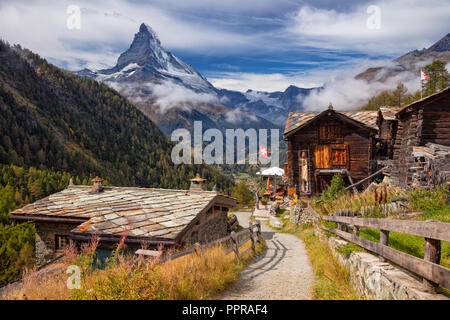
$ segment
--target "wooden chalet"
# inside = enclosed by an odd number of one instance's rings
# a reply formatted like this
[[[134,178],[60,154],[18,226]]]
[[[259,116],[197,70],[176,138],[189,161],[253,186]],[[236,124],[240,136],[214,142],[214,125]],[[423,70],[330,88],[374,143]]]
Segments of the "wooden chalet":
[[[238,203],[235,199],[204,189],[204,180],[198,177],[191,180],[191,190],[101,186],[101,179],[95,177],[93,186],[70,185],[65,189],[12,212],[11,218],[17,222],[34,221],[36,228],[36,263],[40,265],[52,260],[65,250],[67,245],[72,242],[79,250],[90,242],[94,234],[100,237],[99,248],[106,257],[124,236],[127,249],[134,251],[144,245],[150,248],[156,248],[160,245],[167,247],[178,247],[189,246],[196,242],[202,243],[214,240],[229,234],[227,216],[227,211]]]
[[[341,173],[348,178],[348,183],[356,182],[368,176],[375,170],[376,162],[374,158],[376,139],[378,131],[377,123],[378,111],[366,111],[344,112],[337,111],[330,105],[327,110],[320,112],[290,112],[283,135],[288,147],[287,177],[289,188],[295,188],[295,192],[300,196],[309,196],[316,195],[327,189],[334,174]]]
[[[408,188],[415,185],[420,186],[428,186],[433,183],[433,180],[445,180],[450,171],[450,156],[449,152],[450,142],[450,87],[410,104],[402,108],[395,114],[395,118],[397,129],[390,132],[388,138],[389,144],[393,144],[392,161],[386,161],[389,165],[389,169],[387,173],[391,178],[394,184],[404,188]]]

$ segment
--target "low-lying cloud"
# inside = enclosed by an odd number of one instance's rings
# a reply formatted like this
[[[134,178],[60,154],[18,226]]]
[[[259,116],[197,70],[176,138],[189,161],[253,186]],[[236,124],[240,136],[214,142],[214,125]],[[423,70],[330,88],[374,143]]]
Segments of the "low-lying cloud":
[[[182,108],[187,111],[191,110],[196,103],[219,103],[220,101],[215,94],[205,93],[199,93],[177,84],[169,80],[168,80],[158,84],[149,82],[147,83],[127,83],[105,82],[110,86],[129,98],[132,102],[140,104],[145,103],[150,103],[159,107],[159,113],[164,114],[172,108]]]
[[[384,90],[394,90],[400,81],[408,88],[408,93],[413,93],[420,89],[420,76],[414,72],[406,71],[400,73],[394,76],[387,78],[384,82],[374,81],[370,83],[363,79],[359,80],[353,77],[361,71],[359,67],[357,72],[353,71],[344,72],[344,75],[333,75],[326,80],[321,90],[310,92],[312,93],[303,100],[303,106],[305,110],[312,110],[317,111],[324,110],[330,102],[338,110],[347,110],[358,109],[364,106],[370,98],[378,94]],[[380,71],[379,77],[383,78],[386,68]],[[391,62],[386,62],[385,66],[392,67],[396,66]]]

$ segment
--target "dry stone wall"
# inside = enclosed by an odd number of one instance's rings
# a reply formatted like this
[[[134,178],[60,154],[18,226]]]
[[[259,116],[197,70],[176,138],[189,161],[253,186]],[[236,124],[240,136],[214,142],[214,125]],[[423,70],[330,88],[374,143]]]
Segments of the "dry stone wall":
[[[424,291],[422,281],[411,274],[394,266],[389,263],[379,261],[379,258],[372,254],[364,252],[353,252],[347,257],[337,251],[338,248],[347,244],[349,242],[333,237],[329,237],[328,240],[321,230],[316,229],[322,240],[327,241],[336,259],[348,269],[351,282],[358,293],[370,299],[383,300],[450,300],[450,299],[441,294],[432,294]]]

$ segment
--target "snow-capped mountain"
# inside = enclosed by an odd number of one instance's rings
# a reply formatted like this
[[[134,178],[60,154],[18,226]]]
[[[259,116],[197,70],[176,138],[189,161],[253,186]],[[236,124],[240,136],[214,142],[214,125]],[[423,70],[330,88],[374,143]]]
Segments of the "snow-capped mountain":
[[[194,68],[163,48],[157,35],[151,27],[143,23],[136,34],[130,47],[120,55],[115,66],[109,69],[94,71],[87,69],[76,72],[80,76],[86,76],[101,81],[119,91],[141,109],[148,116],[159,125],[163,132],[168,133],[168,128],[173,129],[176,125],[183,124],[189,127],[194,118],[202,118],[206,122],[205,117],[211,120],[211,124],[221,127],[232,127],[236,125],[236,118],[242,118],[239,122],[243,126],[264,127],[283,127],[289,111],[302,109],[301,99],[312,90],[291,86],[283,92],[265,92],[249,90],[245,93],[216,88],[198,72]],[[167,123],[167,119],[171,119],[172,123]],[[235,122],[230,126],[231,119]],[[212,110],[218,114],[212,115]]]
[[[284,91],[268,92],[262,91],[248,90],[244,93],[224,89],[220,89],[218,93],[222,100],[223,104],[228,105],[227,103],[237,108],[253,113],[271,121],[278,125],[284,126],[286,120],[289,112],[296,110],[301,110],[303,107],[303,101],[313,90],[320,90],[320,88],[315,88],[307,89],[301,88],[291,85]]]
[[[192,67],[175,56],[171,53],[164,50],[158,37],[151,27],[143,23],[140,27],[139,32],[135,34],[134,39],[129,49],[122,53],[119,57],[116,66],[110,69],[106,69],[93,72],[93,71],[86,69],[77,74],[92,77],[103,82],[150,82],[160,84],[169,81],[194,91],[204,93],[215,93],[215,88]]]

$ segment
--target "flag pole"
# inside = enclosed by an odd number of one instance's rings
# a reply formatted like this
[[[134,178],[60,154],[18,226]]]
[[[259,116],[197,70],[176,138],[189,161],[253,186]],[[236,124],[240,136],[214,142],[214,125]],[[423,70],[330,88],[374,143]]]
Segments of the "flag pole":
[[[421,70],[420,78],[421,80],[420,79],[421,83],[421,100],[423,96],[423,83],[422,72],[424,71]]]

